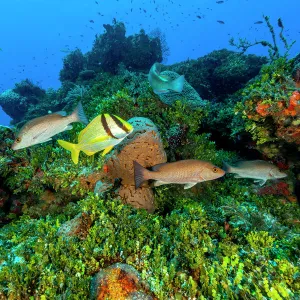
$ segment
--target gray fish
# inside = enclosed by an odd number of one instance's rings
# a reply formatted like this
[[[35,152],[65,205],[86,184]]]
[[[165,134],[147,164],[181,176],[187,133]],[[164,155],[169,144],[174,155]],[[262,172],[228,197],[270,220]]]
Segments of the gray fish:
[[[234,178],[249,178],[256,179],[255,182],[259,182],[260,186],[264,185],[267,180],[273,180],[281,178],[285,178],[287,175],[279,170],[277,166],[276,166],[271,163],[261,160],[254,160],[252,161],[241,161],[232,166],[224,162],[223,169],[228,173],[232,173],[236,174]]]
[[[153,89],[154,93],[159,94],[164,94],[173,91],[180,93],[182,92],[184,81],[184,74],[179,77],[173,80],[167,76],[161,75],[160,76],[161,69],[161,65],[158,63],[154,63],[150,70],[148,75],[148,79],[150,84]]]
[[[151,180],[149,179],[155,180],[154,186],[159,186],[161,185],[174,183],[179,184],[184,184],[184,189],[188,189],[200,182],[217,179],[217,178],[222,177],[225,173],[223,170],[215,166],[209,162],[190,159],[192,160],[185,160],[169,163],[164,163],[156,165],[152,167],[152,171],[148,170],[135,161],[133,161],[134,167],[135,184],[136,188],[140,187],[144,181]]]
[[[27,122],[21,129],[14,142],[11,149],[16,150],[26,148],[36,144],[44,143],[45,142],[50,141],[53,136],[64,131],[72,129],[71,123],[76,122],[81,122],[88,125],[88,121],[83,110],[81,102],[79,102],[78,105],[71,115],[66,116],[66,112],[62,111],[36,118]]]

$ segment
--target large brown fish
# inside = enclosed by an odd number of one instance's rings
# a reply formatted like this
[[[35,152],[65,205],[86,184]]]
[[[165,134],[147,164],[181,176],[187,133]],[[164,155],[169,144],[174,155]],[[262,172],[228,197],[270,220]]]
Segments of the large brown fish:
[[[29,121],[22,127],[19,133],[12,146],[12,149],[15,150],[22,149],[33,145],[50,141],[53,136],[63,131],[73,129],[71,123],[76,122],[81,122],[88,125],[88,121],[84,113],[83,108],[80,101],[78,105],[71,115],[66,116],[66,112],[63,111],[50,114],[45,116],[39,117]]]
[[[164,163],[156,165],[152,167],[152,171],[148,170],[135,161],[133,161],[134,166],[135,184],[136,188],[140,187],[144,181],[151,180],[149,179],[155,180],[154,186],[159,186],[161,185],[174,183],[179,184],[184,184],[184,189],[190,188],[197,184],[197,183],[216,179],[223,176],[225,173],[223,170],[206,161],[194,160],[185,160],[169,163]]]

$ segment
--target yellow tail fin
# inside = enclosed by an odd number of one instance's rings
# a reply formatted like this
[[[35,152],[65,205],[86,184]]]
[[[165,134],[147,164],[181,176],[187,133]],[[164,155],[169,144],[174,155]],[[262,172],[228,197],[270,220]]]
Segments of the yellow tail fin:
[[[71,152],[71,156],[74,163],[77,164],[78,164],[79,155],[80,151],[77,147],[77,144],[73,144],[62,140],[58,140],[59,145],[66,149],[67,150]]]

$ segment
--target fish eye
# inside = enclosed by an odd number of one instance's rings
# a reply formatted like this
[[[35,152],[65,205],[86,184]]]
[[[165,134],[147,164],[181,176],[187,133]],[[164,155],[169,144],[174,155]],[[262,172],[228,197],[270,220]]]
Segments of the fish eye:
[[[217,167],[214,167],[213,170],[214,173],[217,173],[218,170]]]
[[[17,137],[15,141],[18,143],[22,142],[21,141],[21,138],[19,136],[18,139]]]

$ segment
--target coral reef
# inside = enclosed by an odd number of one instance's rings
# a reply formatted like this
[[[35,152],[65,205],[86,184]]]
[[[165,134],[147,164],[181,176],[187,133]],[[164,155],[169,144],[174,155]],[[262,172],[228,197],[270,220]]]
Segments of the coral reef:
[[[267,62],[267,58],[254,55],[246,55],[224,49],[220,50],[217,50],[195,60],[190,60],[170,66],[170,70],[180,74],[184,74],[187,81],[200,95],[204,99],[208,99],[222,102],[227,97],[245,86],[247,82],[258,74],[262,65]]]
[[[270,158],[274,159],[280,156],[294,161],[297,160],[297,148],[300,142],[299,122],[300,114],[300,94],[291,83],[291,76],[292,64],[283,58],[280,58],[262,69],[259,77],[248,85],[241,93],[242,97],[242,101],[237,103],[235,109],[237,118],[243,117],[245,123],[244,127],[246,131],[250,133],[252,140],[255,141],[257,149]]]
[[[298,54],[294,59],[292,74],[293,81],[295,82],[295,86],[296,88],[300,88],[300,54]]]
[[[131,70],[139,70],[148,71],[154,62],[162,62],[162,51],[159,37],[154,37],[152,38],[147,35],[144,30],[141,30],[139,34],[126,37],[126,29],[124,23],[120,22],[114,22],[113,26],[108,24],[103,25],[105,29],[105,33],[96,37],[92,50],[86,54],[87,64],[88,69],[98,72],[100,70],[116,74],[121,63],[127,68]]]
[[[76,98],[70,99],[67,94],[79,86],[76,85],[68,81],[57,91],[52,89],[44,90],[27,79],[15,84],[15,88],[7,90],[0,95],[0,104],[3,109],[12,119],[12,124],[17,124],[18,128],[26,122],[36,117],[42,116],[52,112],[60,111],[66,108],[72,110],[82,95],[77,93]]]
[[[140,274],[130,265],[117,263],[105,269],[99,271],[93,279],[91,286],[91,292],[90,299],[124,299],[133,300],[142,299],[149,300],[154,299],[149,295],[143,292],[149,289],[146,284],[142,280]]]
[[[158,40],[149,38],[144,32],[126,38],[124,25],[116,22],[106,26],[106,32],[96,38],[93,51],[85,55],[77,53],[83,63],[77,68],[69,59],[76,59],[76,55],[67,57],[63,72],[61,89],[44,91],[28,82],[18,85],[1,100],[11,109],[13,103],[24,103],[13,120],[17,123],[52,110],[69,109],[80,99],[90,120],[103,112],[117,115],[134,125],[134,132],[105,157],[98,153],[92,156],[81,155],[77,165],[73,164],[68,154],[56,142],[56,137],[50,142],[17,151],[11,150],[15,130],[0,126],[0,299],[102,299],[106,298],[129,299],[300,299],[299,265],[300,247],[300,208],[296,198],[300,196],[299,133],[299,92],[297,85],[299,56],[292,60],[282,57],[261,68],[266,58],[245,55],[225,50],[215,51],[205,57],[171,66],[171,71],[184,75],[191,86],[190,90],[199,103],[198,93],[211,101],[199,106],[188,102],[184,93],[166,104],[152,91],[147,80],[148,64],[160,59],[161,51]],[[281,181],[270,181],[263,187],[255,186],[251,180],[234,178],[228,174],[218,180],[203,182],[186,191],[176,185],[167,185],[154,188],[145,183],[140,189],[135,189],[132,161],[136,160],[146,168],[164,162],[191,158],[209,161],[220,168],[223,161],[232,162],[244,156],[250,159],[250,146],[257,158],[270,159],[287,172],[288,177]],[[111,39],[117,38],[137,56],[128,63]],[[75,142],[83,125],[75,124],[72,129],[58,137]],[[136,53],[143,53],[145,60],[141,60]]]
[[[249,191],[247,186],[236,186],[231,180],[209,191],[215,212],[226,216],[229,227],[224,228],[224,221],[217,222],[212,211],[207,210],[206,206],[190,198],[177,197],[176,208],[169,215],[149,215],[141,210],[137,211],[117,201],[106,201],[90,195],[83,200],[72,214],[76,215],[81,211],[88,212],[93,223],[85,240],[71,238],[68,243],[61,237],[57,236],[57,230],[66,219],[64,214],[35,220],[25,216],[14,224],[2,228],[0,233],[1,247],[0,291],[1,297],[19,298],[27,298],[31,296],[51,298],[66,295],[87,298],[91,295],[90,280],[99,270],[118,262],[131,265],[139,272],[142,279],[149,285],[151,293],[158,299],[177,297],[195,298],[208,297],[230,298],[235,296],[272,299],[276,297],[296,299],[299,295],[299,285],[297,259],[299,252],[299,232],[293,223],[289,223],[299,212],[299,208],[293,204],[279,204],[277,199],[270,196],[260,197]],[[111,275],[110,280],[117,286],[128,283],[127,277]],[[104,284],[98,291],[107,291],[111,288]],[[272,206],[272,216],[268,212]],[[239,200],[244,203],[238,207]],[[201,197],[207,197],[207,193]]]
[[[60,81],[68,81],[75,82],[79,75],[84,69],[85,64],[86,66],[85,58],[83,54],[80,49],[76,49],[70,53],[64,58],[63,63],[63,68],[60,72],[59,77]]]
[[[233,46],[242,51],[241,53],[245,53],[248,49],[249,48],[259,44],[263,46],[268,48],[268,52],[270,60],[273,61],[282,57],[288,58],[289,51],[296,41],[294,41],[289,44],[286,38],[283,34],[284,30],[284,26],[282,21],[280,18],[277,20],[277,24],[280,29],[279,36],[280,39],[284,46],[285,52],[282,56],[280,53],[280,49],[278,46],[276,34],[273,26],[270,21],[270,17],[268,16],[264,16],[264,19],[268,28],[272,38],[272,42],[270,42],[266,40],[261,40],[253,42],[249,42],[247,39],[239,38],[239,42],[235,42],[234,37],[229,40],[230,45]]]
[[[3,92],[0,96],[0,104],[4,111],[13,119],[14,123],[17,123],[24,120],[26,114],[30,111],[32,112],[37,104],[46,96],[46,91],[37,86],[33,84],[30,80],[26,79],[16,84],[14,89]]]
[[[91,220],[88,214],[86,213],[80,213],[71,220],[66,222],[62,224],[57,232],[57,234],[61,236],[68,237],[75,236],[80,238],[81,239],[85,239],[91,226]]]

